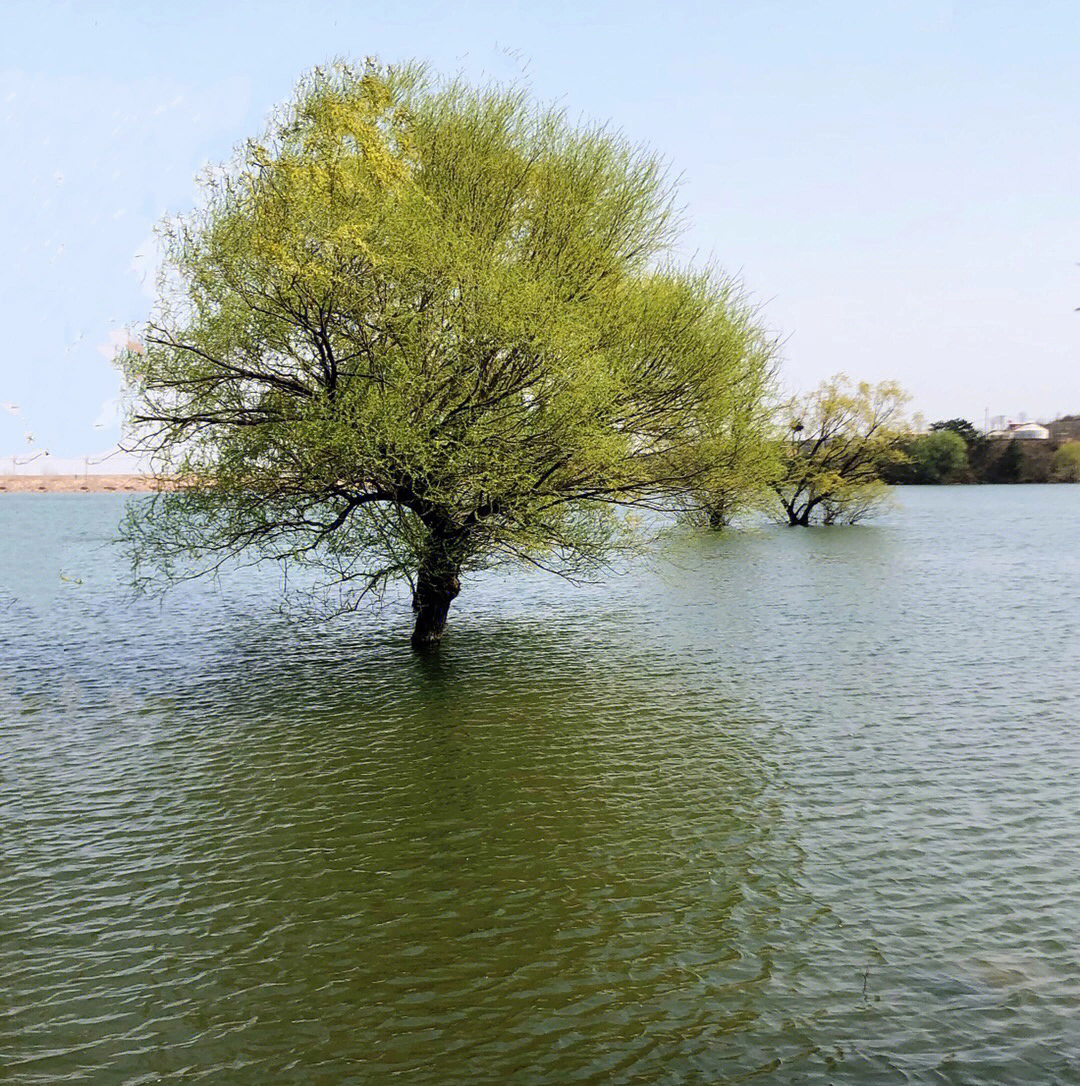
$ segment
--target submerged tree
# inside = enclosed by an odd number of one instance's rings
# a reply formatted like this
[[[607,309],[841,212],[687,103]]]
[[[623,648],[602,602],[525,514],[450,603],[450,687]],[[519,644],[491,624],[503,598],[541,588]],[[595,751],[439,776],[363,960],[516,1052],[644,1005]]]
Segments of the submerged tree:
[[[739,399],[738,410],[726,412],[719,429],[704,436],[699,452],[707,468],[688,492],[683,520],[716,530],[725,529],[740,512],[768,503],[769,483],[775,478],[777,468],[776,449],[772,431],[774,405],[771,401],[774,373],[771,360],[775,345],[761,338],[756,352],[748,353],[744,375],[735,385]]]
[[[842,373],[822,383],[813,393],[786,403],[787,434],[784,440],[781,467],[772,485],[788,524],[806,526],[817,521],[825,524],[854,523],[872,513],[887,496],[888,490],[880,478],[883,467],[900,456],[899,445],[904,433],[900,427],[900,412],[908,397],[895,382],[882,382],[874,386],[864,381],[853,387]]]
[[[520,91],[437,83],[418,70],[368,64],[315,70],[261,140],[245,144],[231,166],[208,175],[201,209],[171,229],[160,301],[142,336],[145,351],[122,356],[139,447],[176,487],[131,510],[125,529],[140,576],[195,576],[235,558],[317,566],[348,608],[395,577],[412,583],[417,646],[438,640],[464,571],[520,559],[569,575],[594,569],[627,528],[619,506],[675,507],[706,470],[703,450],[712,436],[737,430],[769,361],[761,334],[733,286],[712,272],[682,271],[665,260],[677,232],[670,187],[658,158],[599,128],[572,128],[558,112],[536,107]]]

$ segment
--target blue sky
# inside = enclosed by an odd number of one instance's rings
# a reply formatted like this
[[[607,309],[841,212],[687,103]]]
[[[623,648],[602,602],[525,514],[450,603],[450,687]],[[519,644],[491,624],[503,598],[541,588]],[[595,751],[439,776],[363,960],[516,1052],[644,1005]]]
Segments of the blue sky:
[[[115,407],[119,378],[108,361],[114,345],[150,310],[155,222],[192,206],[199,169],[227,159],[235,143],[257,132],[303,71],[334,56],[424,59],[441,72],[528,81],[536,98],[560,101],[571,114],[605,121],[660,151],[683,179],[687,259],[714,260],[741,280],[783,342],[784,382],[794,392],[840,370],[865,379],[898,378],[928,419],[964,415],[981,425],[985,412],[1035,419],[1080,408],[1080,86],[1080,3],[648,3],[271,3],[28,3],[0,0],[0,458],[46,448],[57,458],[106,450],[119,436]]]

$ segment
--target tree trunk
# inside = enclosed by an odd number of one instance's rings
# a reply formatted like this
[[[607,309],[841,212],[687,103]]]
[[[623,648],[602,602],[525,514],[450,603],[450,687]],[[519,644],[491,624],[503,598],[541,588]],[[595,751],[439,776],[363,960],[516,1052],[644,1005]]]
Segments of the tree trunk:
[[[460,581],[456,570],[425,563],[418,572],[412,605],[416,615],[415,625],[411,640],[413,647],[419,649],[437,644],[443,634],[450,605],[460,590]]]

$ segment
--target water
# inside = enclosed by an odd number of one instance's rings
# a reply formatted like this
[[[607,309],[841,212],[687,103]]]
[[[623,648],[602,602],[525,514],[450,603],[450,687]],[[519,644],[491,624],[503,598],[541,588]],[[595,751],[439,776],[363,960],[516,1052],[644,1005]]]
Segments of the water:
[[[271,572],[184,587],[162,603],[125,600],[121,560],[108,543],[125,500],[116,496],[3,496],[0,527],[0,1078],[11,1083],[727,1083],[1080,1083],[1080,667],[1080,487],[906,489],[897,512],[871,527],[811,531],[764,528],[719,538],[675,535],[662,555],[581,590],[526,573],[474,577],[455,606],[447,642],[433,658],[409,652],[407,600],[393,599],[383,614],[312,626],[283,616]]]

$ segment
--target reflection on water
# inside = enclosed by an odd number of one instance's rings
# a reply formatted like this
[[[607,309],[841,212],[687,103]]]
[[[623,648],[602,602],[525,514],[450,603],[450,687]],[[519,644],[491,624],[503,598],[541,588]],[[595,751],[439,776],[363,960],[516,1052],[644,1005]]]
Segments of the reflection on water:
[[[808,532],[766,529],[719,539],[672,538],[664,555],[581,591],[529,576],[478,578],[460,598],[447,644],[433,657],[408,651],[406,600],[381,617],[306,627],[276,613],[272,575],[187,587],[163,604],[124,601],[117,555],[106,545],[121,508],[114,497],[6,496],[0,556],[0,976],[0,1064],[12,1082],[417,1082],[1044,1082],[1080,1080],[1075,949],[1080,942],[1076,711],[1080,686],[1065,646],[1079,644],[1075,604],[1080,487],[905,491],[906,512],[875,528]],[[1016,620],[1019,604],[1041,627]]]

